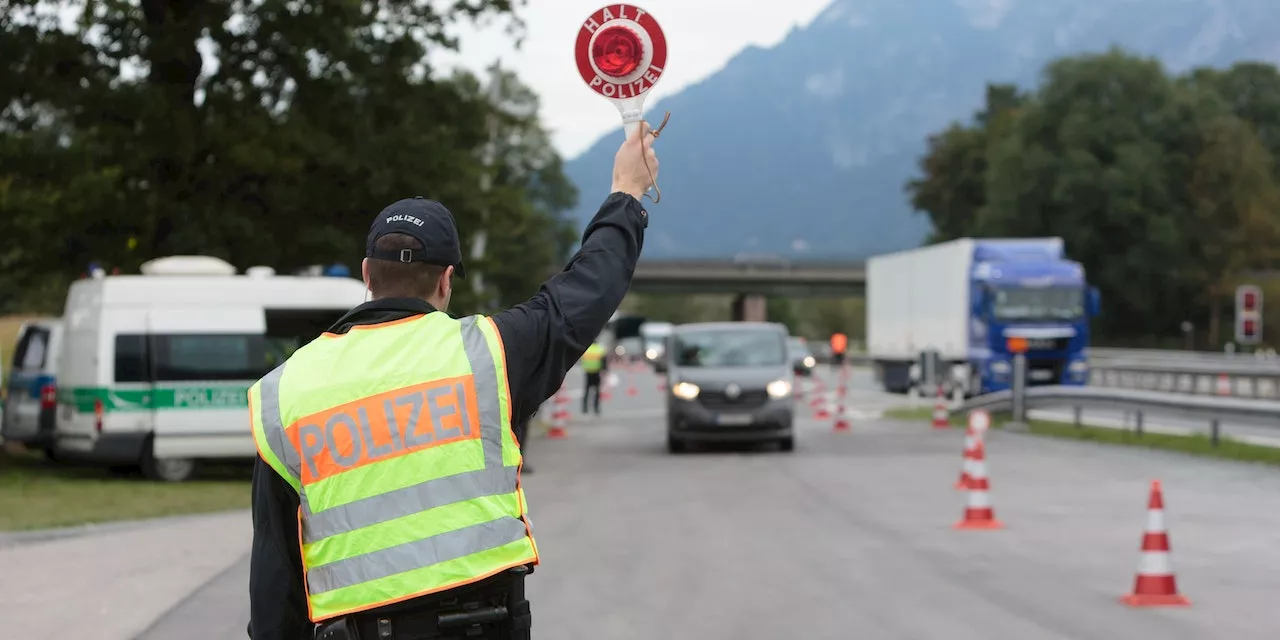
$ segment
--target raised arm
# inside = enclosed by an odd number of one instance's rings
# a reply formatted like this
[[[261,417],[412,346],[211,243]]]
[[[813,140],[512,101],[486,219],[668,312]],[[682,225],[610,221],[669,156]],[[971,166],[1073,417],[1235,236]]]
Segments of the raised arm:
[[[549,279],[529,301],[492,317],[502,337],[507,358],[508,377],[513,398],[513,413],[517,420],[530,415],[559,388],[566,374],[602,330],[617,309],[628,290],[643,244],[648,215],[638,200],[657,178],[658,162],[652,147],[653,139],[647,124],[642,124],[638,132],[623,143],[615,157],[611,193],[585,230],[580,248],[562,271]]]

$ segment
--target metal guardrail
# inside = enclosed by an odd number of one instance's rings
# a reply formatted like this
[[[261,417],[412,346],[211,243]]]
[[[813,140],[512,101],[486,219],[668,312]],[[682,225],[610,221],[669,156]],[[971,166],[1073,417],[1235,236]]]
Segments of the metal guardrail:
[[[1280,399],[1280,360],[1265,359],[1219,360],[1136,359],[1131,357],[1113,357],[1090,355],[1090,386],[1143,390],[1198,395],[1210,395],[1265,399]]]
[[[1210,437],[1215,445],[1220,441],[1221,421],[1234,421],[1272,425],[1280,429],[1280,402],[1245,398],[1194,396],[1149,391],[1090,387],[1045,386],[1027,388],[1025,398],[1025,406],[1027,410],[1070,407],[1076,410],[1078,424],[1081,410],[1085,408],[1125,411],[1135,413],[1137,430],[1141,431],[1144,414],[1160,414],[1207,421],[1210,427]],[[1014,399],[1012,391],[1002,391],[969,398],[961,406],[962,411],[983,409],[994,412],[1007,412],[1013,409]]]
[[[1086,355],[1091,359],[1117,359],[1168,362],[1241,363],[1259,362],[1280,363],[1280,355],[1270,350],[1247,354],[1203,351],[1140,349],[1127,349],[1095,347],[1086,350]]]

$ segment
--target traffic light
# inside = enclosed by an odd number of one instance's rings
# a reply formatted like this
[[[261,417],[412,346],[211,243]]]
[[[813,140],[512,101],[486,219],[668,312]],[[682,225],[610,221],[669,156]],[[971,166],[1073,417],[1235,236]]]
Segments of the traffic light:
[[[1236,322],[1235,341],[1241,344],[1256,344],[1261,341],[1262,327],[1262,293],[1259,287],[1252,285],[1240,285],[1236,291],[1236,307],[1235,318]]]

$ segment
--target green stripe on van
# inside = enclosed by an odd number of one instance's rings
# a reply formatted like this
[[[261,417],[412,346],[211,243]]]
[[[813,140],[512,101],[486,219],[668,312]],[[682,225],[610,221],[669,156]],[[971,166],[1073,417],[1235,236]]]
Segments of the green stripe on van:
[[[247,393],[250,385],[196,386],[147,389],[127,389],[100,387],[58,388],[58,400],[59,404],[71,404],[78,412],[94,412],[96,401],[101,401],[104,411],[120,412],[179,409],[224,409],[247,408],[248,402]]]

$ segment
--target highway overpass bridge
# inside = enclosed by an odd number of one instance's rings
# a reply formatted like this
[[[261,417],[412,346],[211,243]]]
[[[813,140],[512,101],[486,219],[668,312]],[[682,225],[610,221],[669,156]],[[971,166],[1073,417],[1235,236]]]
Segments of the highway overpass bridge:
[[[793,297],[862,295],[865,290],[865,267],[862,261],[803,261],[743,259],[698,260],[680,259],[641,259],[634,274],[631,290],[638,293],[665,294],[737,294],[734,301],[734,318],[742,320],[765,320],[765,296]]]

